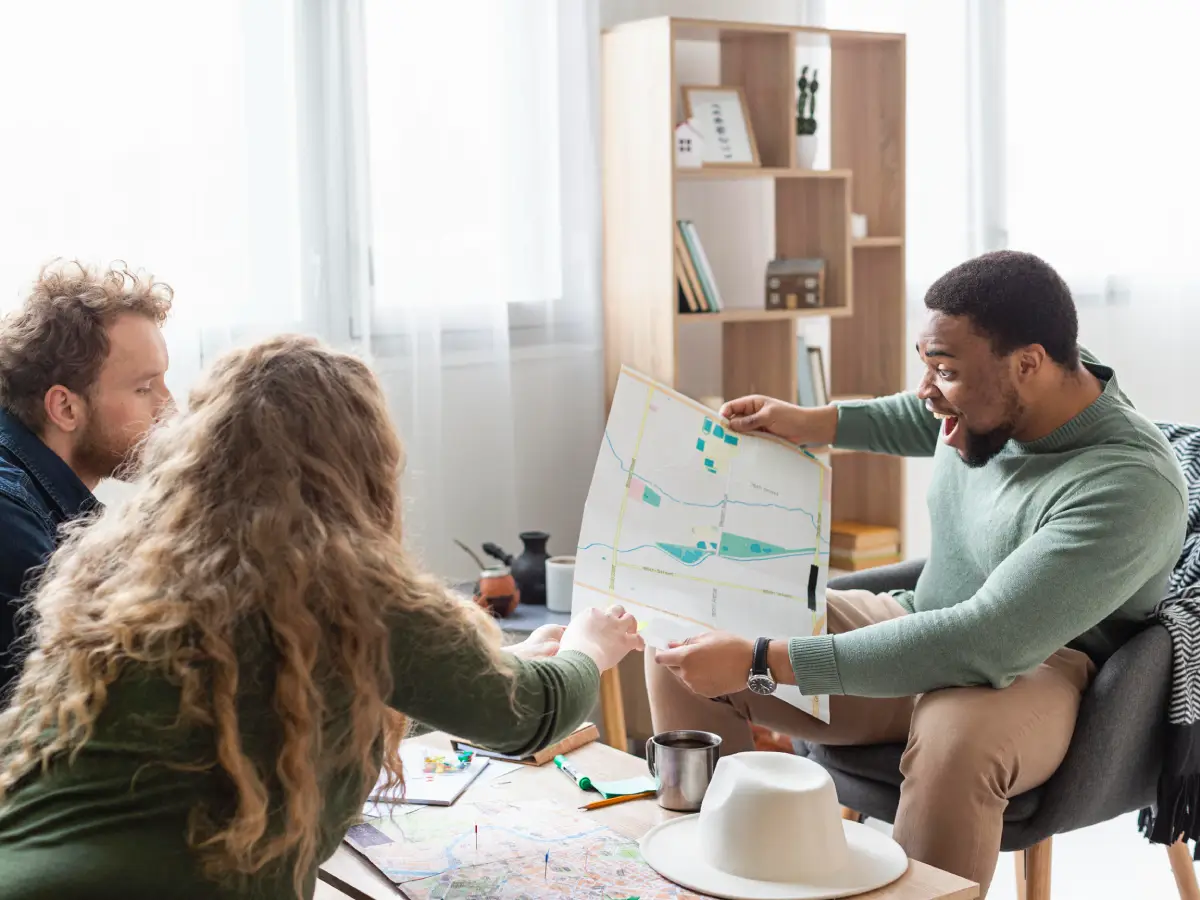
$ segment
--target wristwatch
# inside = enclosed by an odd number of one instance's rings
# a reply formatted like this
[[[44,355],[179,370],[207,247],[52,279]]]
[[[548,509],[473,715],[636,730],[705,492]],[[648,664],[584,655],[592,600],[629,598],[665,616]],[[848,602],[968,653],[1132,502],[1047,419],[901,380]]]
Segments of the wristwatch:
[[[767,655],[770,642],[769,638],[758,638],[755,642],[752,659],[752,663],[747,684],[749,690],[760,695],[771,695],[777,690],[777,683],[771,675],[767,662]]]

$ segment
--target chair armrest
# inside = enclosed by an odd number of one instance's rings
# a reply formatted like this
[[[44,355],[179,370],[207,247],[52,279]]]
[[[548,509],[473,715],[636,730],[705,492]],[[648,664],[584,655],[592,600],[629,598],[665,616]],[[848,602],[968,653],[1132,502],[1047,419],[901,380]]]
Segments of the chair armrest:
[[[827,587],[836,590],[866,590],[875,593],[885,593],[891,590],[914,590],[925,563],[922,559],[873,568],[862,571],[839,576],[828,581]]]
[[[1062,764],[1044,788],[1037,818],[1037,830],[1055,834],[1103,822],[1154,803],[1161,764],[1172,669],[1171,637],[1162,625],[1152,625],[1132,638],[1106,662],[1084,696],[1069,750]]]

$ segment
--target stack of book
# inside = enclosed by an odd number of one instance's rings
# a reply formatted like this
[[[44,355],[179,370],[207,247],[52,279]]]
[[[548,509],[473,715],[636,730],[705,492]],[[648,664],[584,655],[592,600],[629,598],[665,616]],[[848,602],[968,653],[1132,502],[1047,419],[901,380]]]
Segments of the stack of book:
[[[724,305],[710,265],[702,246],[694,223],[689,220],[677,220],[675,231],[675,272],[677,280],[680,312],[696,313],[705,312],[720,312]]]
[[[857,571],[900,561],[900,534],[898,528],[848,521],[833,521],[831,525],[830,567],[847,571]]]

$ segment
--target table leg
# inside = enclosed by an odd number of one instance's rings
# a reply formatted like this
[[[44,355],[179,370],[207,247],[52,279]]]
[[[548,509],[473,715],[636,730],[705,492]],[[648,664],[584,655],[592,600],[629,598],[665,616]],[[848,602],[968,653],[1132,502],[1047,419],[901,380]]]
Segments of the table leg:
[[[619,672],[616,666],[602,673],[600,683],[600,698],[602,722],[606,744],[622,752],[628,752],[628,740]]]

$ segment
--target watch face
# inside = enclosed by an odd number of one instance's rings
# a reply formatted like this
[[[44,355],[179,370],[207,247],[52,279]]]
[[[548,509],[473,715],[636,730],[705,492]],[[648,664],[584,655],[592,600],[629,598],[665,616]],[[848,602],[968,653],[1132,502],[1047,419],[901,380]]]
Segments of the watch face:
[[[751,691],[761,695],[769,695],[775,692],[777,685],[775,681],[768,675],[752,675],[748,680],[748,687]]]

